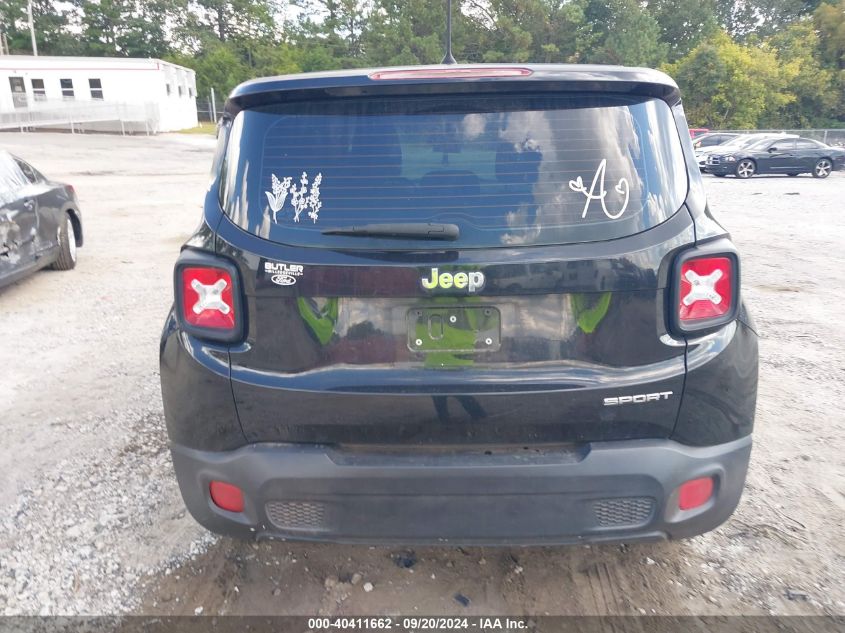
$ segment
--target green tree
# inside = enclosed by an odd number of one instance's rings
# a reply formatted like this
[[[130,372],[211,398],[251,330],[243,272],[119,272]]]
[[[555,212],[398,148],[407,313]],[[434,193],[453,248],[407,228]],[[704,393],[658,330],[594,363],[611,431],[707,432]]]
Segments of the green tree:
[[[177,54],[167,57],[168,61],[192,68],[196,73],[197,94],[203,97],[207,97],[213,87],[219,100],[224,99],[235,86],[250,77],[250,70],[232,46],[225,43],[210,43],[200,52],[191,56]]]
[[[197,89],[199,94],[207,95],[212,87],[219,98],[223,98],[239,83],[255,77],[297,72],[301,70],[293,50],[283,31],[284,25],[282,13],[275,2],[266,0],[191,0],[186,13],[180,17],[174,32],[176,52],[168,59],[194,69],[197,74]]]
[[[839,101],[837,97],[838,82],[834,71],[823,67],[820,61],[819,38],[810,21],[801,21],[795,23],[768,39],[767,43],[776,53],[782,77],[788,92],[794,96],[794,100],[775,106],[763,113],[760,123],[761,127],[826,127],[835,123]]]
[[[716,8],[714,0],[653,0],[648,3],[648,10],[657,22],[660,28],[660,40],[668,47],[668,57],[671,62],[687,54],[702,40],[714,34],[718,29],[718,23],[716,15]]]
[[[731,35],[741,39],[753,34],[764,36],[772,34],[803,16],[810,15],[818,5],[820,0],[715,0],[717,16],[722,27]]]
[[[363,40],[367,63],[375,66],[425,64],[439,63],[444,55],[445,8],[443,3],[424,0],[376,0],[369,26]],[[460,61],[464,51],[463,43],[466,21],[458,10],[453,9],[453,52]]]
[[[276,25],[279,9],[274,0],[169,0],[174,1],[187,1],[187,11],[175,17],[176,27],[172,30],[176,50],[183,53],[190,51],[200,55],[207,51],[213,56],[232,54],[239,58],[246,68],[254,68],[259,65],[255,58],[266,56],[260,49],[278,43],[280,35]],[[219,47],[222,43],[229,53],[222,53]]]
[[[814,22],[819,35],[820,45],[820,56],[824,64],[836,73],[835,82],[837,103],[837,118],[841,121],[845,121],[845,0],[839,0],[839,4],[824,3],[817,8],[814,14]]]
[[[74,14],[74,8],[70,6],[60,5],[52,0],[33,0],[33,18],[38,52],[42,55],[66,55],[79,54],[84,48],[78,37],[70,32],[69,25]],[[6,37],[10,52],[14,54],[32,54],[30,31],[28,25],[27,0],[0,0],[0,30]]]
[[[298,6],[304,11],[299,27],[300,35],[299,39],[300,45],[323,48],[334,61],[333,67],[337,68],[361,66],[365,63],[363,57],[363,46],[372,13],[372,4],[367,0],[302,0]]]
[[[666,61],[667,45],[660,41],[660,27],[654,17],[650,14],[635,0],[590,0],[586,6],[585,13],[587,20],[593,24],[596,46],[588,56],[588,61],[635,66],[657,66]]]
[[[486,2],[471,0],[465,4],[465,11],[474,24],[478,39],[476,60],[487,62],[540,62],[555,63],[580,61],[592,43],[592,30],[585,17],[584,10],[585,4],[584,0],[565,2],[558,0],[493,0]]]
[[[99,56],[160,57],[169,53],[170,49],[164,27],[172,5],[166,0],[83,0],[79,4],[81,17],[82,39],[85,54]]]
[[[223,100],[237,84],[252,78],[300,72],[301,68],[298,62],[296,53],[291,46],[284,42],[253,43],[248,56],[235,43],[229,42],[209,41],[195,54],[176,53],[167,57],[168,61],[191,68],[196,71],[197,90],[198,94],[207,97],[213,87],[218,99]]]
[[[845,69],[845,0],[840,0],[838,4],[824,3],[819,6],[814,13],[815,26],[819,33],[822,55],[825,62],[832,68]]]
[[[796,98],[786,90],[787,76],[781,72],[779,60],[774,52],[766,46],[744,46],[734,42],[725,32],[720,32],[699,45],[677,63],[667,65],[663,68],[677,80],[684,94],[686,111],[692,124],[716,128],[755,128],[766,112],[778,111]]]
[[[757,10],[754,2],[743,1],[739,0],[715,0],[716,16],[719,23],[723,29],[733,37],[740,38],[745,36],[753,32],[759,23],[757,16]]]

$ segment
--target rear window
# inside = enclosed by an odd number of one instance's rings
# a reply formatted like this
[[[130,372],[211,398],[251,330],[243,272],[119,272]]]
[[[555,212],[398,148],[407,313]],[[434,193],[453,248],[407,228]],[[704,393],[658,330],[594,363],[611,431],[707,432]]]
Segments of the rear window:
[[[641,232],[665,221],[679,209],[687,192],[687,175],[677,130],[669,106],[656,99],[598,96],[561,97],[524,95],[347,99],[273,106],[240,112],[233,122],[223,167],[221,202],[228,217],[242,229],[275,242],[307,246],[383,247],[408,245],[406,240],[325,235],[326,230],[377,223],[446,223],[459,225],[461,235],[454,244],[462,248],[560,244],[611,239]],[[414,242],[414,248],[443,248],[443,242]]]

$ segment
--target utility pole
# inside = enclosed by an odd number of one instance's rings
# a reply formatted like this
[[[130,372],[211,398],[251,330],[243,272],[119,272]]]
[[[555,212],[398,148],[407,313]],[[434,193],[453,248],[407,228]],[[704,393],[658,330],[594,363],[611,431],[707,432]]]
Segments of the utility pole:
[[[32,8],[32,0],[28,0],[27,5],[27,11],[29,27],[31,38],[32,47],[33,55],[36,56],[38,55],[34,24]]]

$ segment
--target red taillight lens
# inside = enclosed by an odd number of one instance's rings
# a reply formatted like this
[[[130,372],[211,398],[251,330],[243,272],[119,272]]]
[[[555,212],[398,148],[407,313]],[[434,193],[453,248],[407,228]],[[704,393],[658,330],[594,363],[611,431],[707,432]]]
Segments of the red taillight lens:
[[[233,282],[230,273],[222,269],[210,267],[186,267],[181,269],[182,305],[183,317],[188,324],[198,327],[226,330],[233,330],[236,326],[237,318],[233,293]]]
[[[684,261],[680,269],[678,312],[681,323],[723,316],[730,313],[733,307],[734,290],[733,286],[734,280],[733,261],[727,257],[705,257]]]
[[[714,488],[714,482],[712,477],[706,477],[688,481],[681,485],[678,492],[678,505],[681,510],[690,510],[701,506],[708,502],[712,496]]]
[[[244,503],[243,494],[240,488],[231,484],[219,481],[212,481],[210,484],[210,495],[214,504],[224,510],[232,512],[242,512],[244,508]]]
[[[428,79],[449,78],[464,78],[468,79],[479,78],[490,78],[530,76],[534,72],[530,69],[515,67],[457,67],[455,68],[431,68],[409,69],[378,71],[369,75],[369,79],[376,80]]]

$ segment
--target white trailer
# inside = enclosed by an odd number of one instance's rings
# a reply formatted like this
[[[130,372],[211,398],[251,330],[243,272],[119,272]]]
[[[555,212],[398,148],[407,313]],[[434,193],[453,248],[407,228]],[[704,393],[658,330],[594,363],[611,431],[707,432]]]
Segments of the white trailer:
[[[0,73],[6,76],[0,79],[0,128],[59,127],[74,130],[141,132],[153,133],[179,130],[197,126],[195,74],[194,70],[156,59],[81,57],[23,56],[0,56]]]

